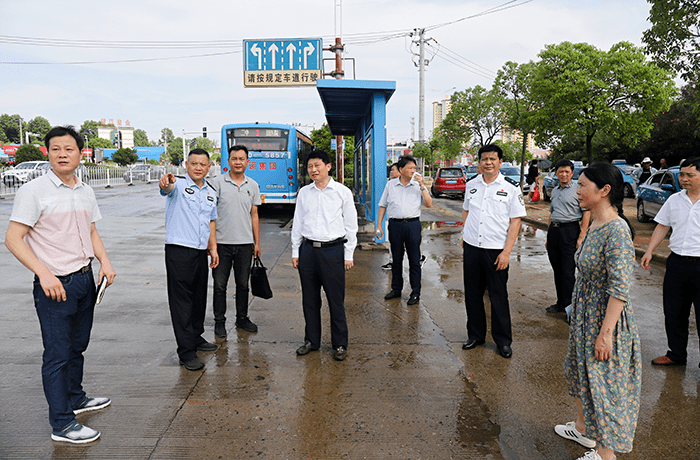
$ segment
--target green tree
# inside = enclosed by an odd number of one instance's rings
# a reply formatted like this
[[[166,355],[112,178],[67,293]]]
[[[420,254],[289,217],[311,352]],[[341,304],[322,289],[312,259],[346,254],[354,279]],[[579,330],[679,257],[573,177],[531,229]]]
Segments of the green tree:
[[[193,148],[201,148],[207,151],[211,155],[217,148],[216,142],[212,139],[201,137],[194,138],[195,144]]]
[[[9,140],[5,134],[4,130],[0,129],[0,144],[4,144],[9,143]]]
[[[149,140],[147,134],[144,130],[140,129],[135,129],[133,133],[134,139],[134,146],[138,147],[139,146],[148,147],[153,145]]]
[[[425,168],[431,175],[435,170],[435,164],[441,157],[440,141],[434,138],[427,142],[414,144],[411,152],[414,157],[423,159]]]
[[[332,175],[338,177],[335,173],[336,169],[336,151],[331,149],[331,138],[336,137],[331,134],[329,126],[325,123],[318,129],[312,130],[310,137],[315,148],[325,151],[330,154],[332,166]],[[354,136],[345,136],[344,165],[344,176],[346,185],[351,182],[353,176],[354,154]]]
[[[528,154],[527,145],[527,139],[532,130],[528,117],[530,116],[533,105],[530,94],[533,75],[534,63],[519,64],[509,61],[500,69],[494,82],[494,90],[504,97],[505,121],[509,128],[520,132],[523,138],[520,150],[519,159],[521,172],[520,183],[524,184],[526,162]]]
[[[495,137],[500,133],[503,120],[504,97],[494,90],[488,90],[478,85],[473,88],[468,88],[463,91],[456,91],[451,97],[451,109],[442,123],[452,131],[448,136],[442,129],[444,138],[453,139],[462,139],[467,141],[471,138],[476,145],[485,145],[491,143]]]
[[[468,144],[471,133],[459,125],[459,120],[455,117],[448,116],[442,121],[433,134],[432,141],[434,149],[439,151],[437,156],[443,159],[451,159],[457,156]]]
[[[3,131],[5,136],[9,143],[20,144],[20,126],[21,118],[19,114],[10,115],[6,114],[2,114],[0,117],[0,131]],[[22,123],[22,129],[24,132],[24,123]]]
[[[176,138],[168,142],[166,150],[169,156],[171,163],[176,166],[181,164],[183,160],[183,142],[181,137]]]
[[[94,149],[102,148],[103,149],[110,149],[114,148],[114,146],[111,141],[101,138],[94,138],[94,139],[88,141],[88,147]]]
[[[136,154],[135,150],[128,148],[119,148],[113,155],[113,161],[114,161],[121,166],[124,166],[132,164],[136,162],[138,158]]]
[[[539,54],[540,60],[535,67],[531,87],[531,95],[534,109],[527,119],[536,134],[536,139],[540,145],[549,145],[583,134],[586,141],[586,155],[591,161],[592,139],[599,132],[612,139],[619,139],[626,145],[633,146],[647,138],[653,125],[651,120],[659,112],[668,108],[676,89],[668,72],[647,61],[641,49],[627,42],[621,42],[612,46],[609,52],[601,51],[588,44],[564,42],[558,45],[549,45]]]
[[[697,81],[700,74],[700,1],[696,0],[647,0],[651,5],[649,20],[653,26],[644,32],[642,40],[646,45],[646,50],[654,59],[660,67],[677,72],[687,81]]]
[[[34,146],[30,144],[24,144],[18,148],[15,154],[15,163],[21,163],[27,161],[39,161],[48,160],[47,156],[43,154],[41,150]]]
[[[33,133],[36,135],[30,135],[29,138],[30,143],[43,143],[43,139],[46,134],[50,131],[51,125],[48,120],[41,116],[37,116],[31,120],[26,124],[26,128],[27,132]]]
[[[163,146],[168,145],[168,147],[171,143],[175,142],[175,138],[172,130],[171,129],[166,127],[161,130],[161,137],[158,142],[158,145]]]
[[[92,147],[94,139],[98,139],[98,128],[103,125],[99,121],[89,120],[85,120],[81,126],[79,132],[83,136],[87,136],[89,146]],[[110,142],[110,147],[106,147],[111,149],[113,146]]]

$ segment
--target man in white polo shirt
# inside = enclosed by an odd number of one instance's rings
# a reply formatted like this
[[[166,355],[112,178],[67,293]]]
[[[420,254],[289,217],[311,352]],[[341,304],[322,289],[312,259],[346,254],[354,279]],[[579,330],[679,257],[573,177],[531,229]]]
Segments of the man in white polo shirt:
[[[641,260],[642,267],[649,270],[653,251],[672,228],[669,244],[671,252],[667,260],[663,286],[663,303],[666,331],[669,349],[666,354],[653,359],[652,364],[660,366],[686,365],[691,305],[695,306],[696,324],[700,326],[700,156],[682,161],[680,171],[679,180],[684,190],[669,197],[654,219],[658,224],[651,237],[648,248]]]
[[[214,284],[213,307],[215,322],[215,336],[224,339],[227,335],[225,324],[227,285],[233,267],[236,288],[235,296],[236,310],[236,327],[251,333],[257,332],[258,328],[248,317],[248,305],[249,283],[252,259],[261,255],[259,232],[258,208],[261,204],[259,186],[253,179],[245,175],[248,165],[248,148],[244,145],[235,145],[230,148],[228,161],[229,171],[212,179],[212,185],[216,191],[217,205],[216,236],[219,265],[212,270]]]
[[[83,137],[71,126],[51,128],[44,139],[52,169],[48,173],[29,182],[17,191],[4,244],[18,260],[34,273],[34,294],[35,306],[40,323],[44,348],[42,374],[44,391],[49,407],[49,421],[53,429],[52,440],[76,443],[88,443],[100,437],[100,432],[79,424],[75,418],[75,414],[107,407],[111,401],[107,398],[88,398],[82,386],[84,360],[83,353],[88,345],[93,321],[96,292],[91,263],[95,256],[100,262],[98,281],[106,277],[108,286],[116,276],[94,223],[101,218],[93,190],[74,174],[82,157]]]

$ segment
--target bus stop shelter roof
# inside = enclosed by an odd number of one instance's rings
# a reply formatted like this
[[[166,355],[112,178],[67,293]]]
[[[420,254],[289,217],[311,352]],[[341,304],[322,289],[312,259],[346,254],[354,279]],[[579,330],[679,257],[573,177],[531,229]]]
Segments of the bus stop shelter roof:
[[[384,96],[386,104],[395,91],[396,85],[394,81],[343,80],[335,79],[323,79],[317,81],[316,85],[324,108],[326,117],[332,135],[354,136],[363,117],[367,115],[372,105],[374,95],[378,93]]]

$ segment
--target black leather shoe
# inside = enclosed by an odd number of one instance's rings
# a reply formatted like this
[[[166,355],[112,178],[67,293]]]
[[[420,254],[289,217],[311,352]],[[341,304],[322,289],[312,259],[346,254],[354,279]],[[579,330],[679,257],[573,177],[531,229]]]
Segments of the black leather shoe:
[[[401,297],[401,292],[399,291],[393,290],[386,294],[384,298],[386,300],[388,300]]]
[[[305,341],[305,343],[300,347],[296,350],[296,354],[299,356],[305,355],[312,351],[315,351],[319,349],[315,348],[312,348],[311,344],[309,341]]]
[[[197,350],[202,351],[214,351],[219,347],[213,343],[207,342],[206,341],[197,346]]]
[[[503,346],[498,346],[498,351],[501,356],[505,358],[511,358],[512,354],[512,350],[510,346],[505,345]]]
[[[188,370],[192,371],[196,371],[201,369],[204,367],[204,363],[197,357],[194,358],[186,361],[181,360],[180,359],[179,364],[183,366]]]
[[[250,317],[245,317],[241,318],[237,318],[236,322],[235,323],[236,328],[242,329],[248,332],[254,333],[258,331],[258,327],[248,318]]]
[[[546,308],[546,312],[549,313],[564,313],[565,311],[566,310],[559,307],[555,304]]]
[[[227,333],[226,329],[225,324],[224,322],[216,322],[215,325],[215,329],[214,331],[215,337],[220,338],[225,338],[227,337]]]
[[[414,305],[418,303],[420,299],[420,297],[415,295],[411,295],[407,303],[407,305]]]
[[[347,356],[347,351],[346,347],[342,346],[338,346],[334,351],[332,356],[334,360],[339,361],[343,361]]]
[[[476,346],[484,344],[486,342],[472,339],[470,339],[463,343],[462,348],[463,350],[467,350],[475,348]]]

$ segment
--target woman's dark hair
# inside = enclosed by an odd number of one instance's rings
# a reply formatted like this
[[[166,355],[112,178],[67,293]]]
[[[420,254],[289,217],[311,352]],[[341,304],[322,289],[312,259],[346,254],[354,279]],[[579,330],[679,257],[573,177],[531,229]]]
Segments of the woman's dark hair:
[[[610,204],[616,207],[618,214],[627,224],[629,228],[632,240],[634,240],[635,234],[634,230],[629,220],[625,217],[623,209],[624,191],[624,180],[620,169],[610,163],[602,162],[594,162],[581,171],[580,175],[584,175],[587,179],[591,181],[601,190],[605,185],[609,185],[611,189],[608,198]]]

